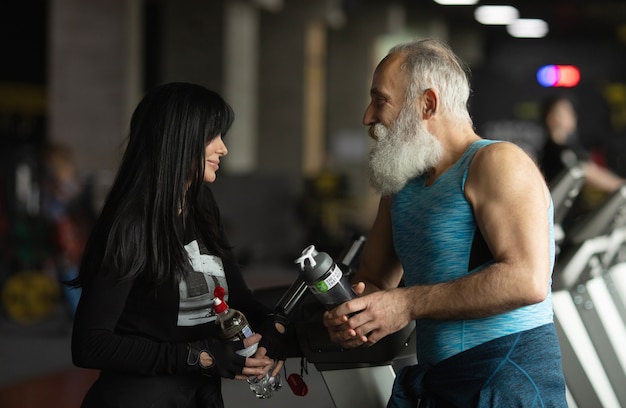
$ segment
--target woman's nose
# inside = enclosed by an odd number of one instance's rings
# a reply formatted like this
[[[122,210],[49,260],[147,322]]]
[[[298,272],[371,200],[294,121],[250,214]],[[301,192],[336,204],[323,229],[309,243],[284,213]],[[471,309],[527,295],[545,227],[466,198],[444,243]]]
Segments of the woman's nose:
[[[219,155],[224,156],[228,154],[228,149],[222,138],[220,136],[220,141],[219,139],[220,144],[218,149],[217,152]]]

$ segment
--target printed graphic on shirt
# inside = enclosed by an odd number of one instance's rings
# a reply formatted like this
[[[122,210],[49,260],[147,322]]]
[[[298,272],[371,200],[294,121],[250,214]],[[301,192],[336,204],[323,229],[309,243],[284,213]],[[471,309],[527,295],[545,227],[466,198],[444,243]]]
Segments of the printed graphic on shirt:
[[[215,320],[215,315],[213,311],[213,292],[216,286],[222,286],[228,293],[228,289],[223,264],[221,258],[208,254],[206,248],[198,246],[198,242],[195,240],[185,246],[193,271],[189,274],[188,278],[179,284],[180,302],[177,326],[193,326],[210,322]]]

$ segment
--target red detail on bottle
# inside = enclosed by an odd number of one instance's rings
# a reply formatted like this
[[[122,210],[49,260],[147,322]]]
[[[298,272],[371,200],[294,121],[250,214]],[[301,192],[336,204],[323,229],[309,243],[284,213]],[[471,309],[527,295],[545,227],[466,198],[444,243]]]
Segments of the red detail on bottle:
[[[225,292],[224,288],[220,286],[216,286],[214,290],[214,292],[213,307],[216,314],[222,313],[228,310],[228,306],[226,302],[224,300]]]
[[[223,301],[226,293],[224,288],[220,286],[216,286],[214,290],[214,297],[218,298]]]
[[[304,380],[300,375],[293,373],[288,376],[287,381],[290,388],[295,395],[299,396],[303,396],[307,395],[308,391],[308,387]]]
[[[213,307],[216,314],[222,313],[228,310],[228,305],[223,301],[219,298],[215,297],[213,303],[214,301],[214,305]]]

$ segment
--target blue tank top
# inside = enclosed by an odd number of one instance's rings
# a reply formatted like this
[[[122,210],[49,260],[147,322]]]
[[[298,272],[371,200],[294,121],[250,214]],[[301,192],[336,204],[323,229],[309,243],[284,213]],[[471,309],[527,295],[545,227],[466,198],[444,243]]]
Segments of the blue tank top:
[[[440,283],[453,280],[479,270],[494,262],[492,258],[472,269],[468,268],[475,236],[480,233],[470,204],[465,197],[464,188],[470,164],[477,151],[484,146],[499,141],[489,140],[480,140],[473,143],[456,163],[430,186],[426,186],[426,175],[410,180],[404,188],[393,196],[391,208],[391,217],[395,250],[404,268],[404,279],[406,286]],[[550,292],[543,302],[521,308],[502,314],[480,319],[458,320],[417,319],[416,326],[417,359],[421,363],[435,363],[493,339],[554,322]],[[555,251],[553,229],[553,207],[552,202],[545,216],[549,220],[550,236],[551,271],[554,265]]]

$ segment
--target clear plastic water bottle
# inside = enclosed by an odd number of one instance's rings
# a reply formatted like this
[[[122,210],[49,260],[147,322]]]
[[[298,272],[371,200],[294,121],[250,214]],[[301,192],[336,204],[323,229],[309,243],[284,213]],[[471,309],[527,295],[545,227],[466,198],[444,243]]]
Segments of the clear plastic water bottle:
[[[356,297],[348,280],[341,269],[327,253],[317,251],[313,244],[303,250],[302,255],[294,262],[300,265],[301,275],[309,289],[322,304],[329,310],[343,303]]]
[[[220,328],[220,337],[226,341],[234,341],[246,339],[254,334],[244,314],[236,309],[230,308],[224,300],[225,292],[223,288],[218,286],[214,292],[214,310],[216,314],[216,322]],[[264,399],[271,398],[282,386],[279,373],[273,377],[270,375],[271,369],[265,376],[259,379],[257,376],[250,376],[247,380],[251,390],[255,394],[257,398]],[[259,345],[257,343],[235,352],[243,357],[250,357],[254,355]]]
[[[282,386],[280,375],[277,372],[276,376],[271,376],[270,372],[273,368],[265,376],[260,379],[255,376],[250,376],[247,380],[251,390],[257,398],[262,399],[267,399],[272,397]]]

